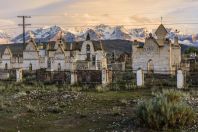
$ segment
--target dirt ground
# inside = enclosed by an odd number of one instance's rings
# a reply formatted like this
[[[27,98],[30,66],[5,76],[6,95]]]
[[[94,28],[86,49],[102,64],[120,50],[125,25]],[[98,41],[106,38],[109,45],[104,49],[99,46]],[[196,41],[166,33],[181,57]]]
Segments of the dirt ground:
[[[133,126],[136,122],[135,118],[135,111],[137,104],[139,101],[151,98],[153,89],[138,89],[127,91],[109,91],[105,92],[89,91],[75,91],[65,89],[60,87],[52,86],[46,86],[48,87],[40,86],[27,86],[22,84],[18,85],[5,85],[1,84],[0,87],[0,131],[5,132],[14,132],[18,131],[23,132],[79,132],[114,131],[148,131],[148,129],[143,129],[143,126]]]

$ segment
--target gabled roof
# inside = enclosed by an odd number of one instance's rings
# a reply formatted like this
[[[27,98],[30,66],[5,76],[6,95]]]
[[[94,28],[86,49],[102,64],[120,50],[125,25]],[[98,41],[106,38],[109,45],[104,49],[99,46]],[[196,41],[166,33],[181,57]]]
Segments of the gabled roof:
[[[111,52],[116,51],[116,53],[122,53],[124,52],[131,53],[132,50],[131,45],[132,47],[132,42],[127,40],[103,40],[99,41],[92,41],[94,48],[95,51],[102,50],[106,51],[107,52]],[[1,44],[0,47],[0,54],[2,55],[7,47],[9,47],[14,57],[15,56],[23,56],[23,52],[25,47],[26,47],[28,43],[25,43],[25,45],[22,43],[14,43],[12,44]],[[80,42],[64,42],[63,44],[63,48],[66,52],[67,51],[74,50],[72,51],[79,50],[80,52],[83,42],[83,41],[78,41]],[[39,46],[43,47],[43,49],[55,51],[54,47],[55,47],[56,42],[54,41],[49,41],[51,42],[36,43],[37,46],[39,47]]]
[[[157,37],[160,36],[165,37],[166,36],[168,32],[164,26],[165,25],[161,24],[160,25],[156,31],[155,33]]]
[[[38,51],[36,50],[38,50],[37,45],[33,38],[32,37],[25,47],[26,50],[26,48],[28,45],[28,44],[32,43],[33,45],[34,50]]]
[[[2,55],[7,47],[8,48],[11,50],[13,56],[23,56],[23,51],[25,46],[26,48],[27,42],[25,45],[22,43],[16,43],[14,44],[4,44],[0,45],[0,54]]]
[[[56,51],[55,50],[55,55],[57,53],[59,49],[62,51],[60,52],[64,54],[65,52],[64,51],[64,47],[62,45],[58,45],[58,47]]]

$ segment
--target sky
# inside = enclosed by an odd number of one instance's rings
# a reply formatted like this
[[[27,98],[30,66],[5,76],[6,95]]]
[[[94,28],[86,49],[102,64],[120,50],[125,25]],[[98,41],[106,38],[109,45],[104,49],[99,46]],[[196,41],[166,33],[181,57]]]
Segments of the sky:
[[[17,26],[23,21],[16,16],[24,15],[33,16],[27,19],[27,23],[33,24],[27,29],[47,26],[54,25],[58,25],[62,27],[77,27],[95,25],[99,24],[116,25],[124,25],[127,27],[145,27],[150,29],[158,27],[156,24],[161,24],[161,17],[163,18],[162,23],[168,27],[172,27],[184,33],[198,33],[198,14],[198,0],[0,0],[1,4],[0,5],[0,30],[2,30],[11,33],[15,33],[21,29]]]

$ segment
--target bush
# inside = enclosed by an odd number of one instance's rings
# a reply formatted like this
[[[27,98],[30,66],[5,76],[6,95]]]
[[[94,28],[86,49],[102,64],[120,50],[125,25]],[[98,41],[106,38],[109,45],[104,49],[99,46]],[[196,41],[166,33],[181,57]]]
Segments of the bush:
[[[59,113],[63,112],[63,110],[58,106],[51,106],[47,108],[47,112],[56,114]]]
[[[115,105],[112,109],[112,111],[111,111],[114,116],[121,115],[121,108],[116,106]]]
[[[1,112],[4,108],[4,100],[2,96],[0,96],[0,110]]]
[[[195,122],[196,115],[192,108],[184,101],[184,97],[188,95],[181,92],[179,92],[175,90],[170,90],[168,91],[162,91],[162,93],[156,93],[154,98],[151,99],[145,102],[140,103],[137,110],[137,117],[140,123],[144,125],[153,129],[158,129],[177,128],[186,126],[191,125]]]
[[[96,87],[96,91],[100,93],[104,92],[109,91],[109,90],[108,86],[105,86],[99,85],[97,86]]]
[[[25,110],[26,108],[27,112],[32,113],[36,113],[36,108],[33,106],[29,104],[25,105]]]

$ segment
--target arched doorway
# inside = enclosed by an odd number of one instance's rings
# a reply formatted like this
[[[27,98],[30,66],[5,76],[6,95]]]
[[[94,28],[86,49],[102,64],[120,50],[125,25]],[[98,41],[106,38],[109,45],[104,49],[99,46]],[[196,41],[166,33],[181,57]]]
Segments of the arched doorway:
[[[150,59],[147,64],[147,67],[148,73],[153,73],[154,71],[154,65],[152,60]]]

